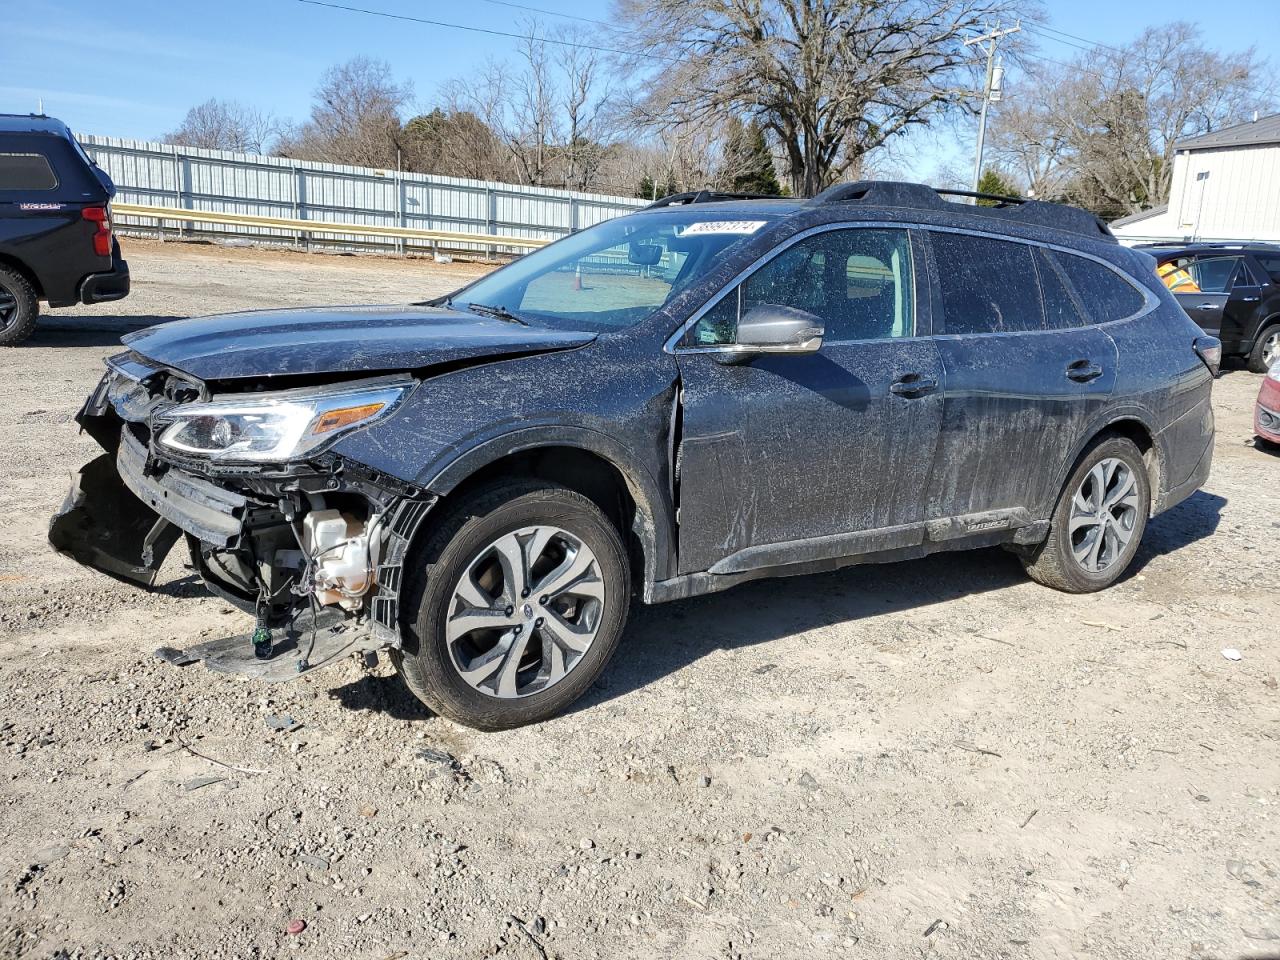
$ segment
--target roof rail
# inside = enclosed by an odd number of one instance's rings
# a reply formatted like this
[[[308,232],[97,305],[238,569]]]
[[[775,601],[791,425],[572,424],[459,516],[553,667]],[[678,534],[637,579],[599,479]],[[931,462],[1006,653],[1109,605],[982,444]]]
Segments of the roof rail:
[[[945,196],[961,196],[996,201],[994,206],[965,206],[963,212],[1023,222],[1117,242],[1105,222],[1087,211],[1067,205],[1027,199],[956,190],[938,189],[922,184],[893,181],[859,181],[852,183],[833,185],[819,194],[810,202],[817,204],[837,202],[860,201],[873,205],[955,211],[956,205],[947,200]]]
[[[1152,241],[1133,244],[1133,249],[1221,249],[1225,250],[1263,248],[1270,250],[1280,250],[1280,244],[1268,241],[1200,241],[1186,240],[1180,241],[1171,239],[1162,241]]]
[[[972,198],[976,200],[986,200],[993,201],[996,207],[1004,207],[1012,205],[1018,205],[1028,202],[1028,198],[993,194],[981,192],[940,188],[935,188],[935,192],[944,197],[951,196],[958,196]]]
[[[662,198],[648,205],[642,209],[654,209],[674,205],[740,200],[783,199],[774,195],[722,192],[703,189],[703,190],[673,194]]]

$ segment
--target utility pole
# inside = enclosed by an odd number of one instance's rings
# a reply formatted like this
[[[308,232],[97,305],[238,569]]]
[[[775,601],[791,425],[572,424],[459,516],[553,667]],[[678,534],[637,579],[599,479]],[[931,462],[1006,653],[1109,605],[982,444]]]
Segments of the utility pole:
[[[1021,31],[1020,21],[1014,27],[1001,29],[997,21],[996,28],[985,34],[964,41],[964,46],[973,46],[985,42],[987,46],[987,61],[984,94],[977,139],[973,180],[973,189],[976,193],[982,174],[982,162],[989,104],[1000,97],[999,82],[993,83],[997,78],[997,70],[995,57],[999,40],[1003,37]]]

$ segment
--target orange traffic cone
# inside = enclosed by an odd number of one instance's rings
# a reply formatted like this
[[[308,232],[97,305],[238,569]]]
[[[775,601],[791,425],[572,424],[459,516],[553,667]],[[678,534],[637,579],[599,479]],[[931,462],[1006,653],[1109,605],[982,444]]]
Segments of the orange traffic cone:
[[[579,292],[582,288],[581,266],[576,266],[575,271],[572,289]]]

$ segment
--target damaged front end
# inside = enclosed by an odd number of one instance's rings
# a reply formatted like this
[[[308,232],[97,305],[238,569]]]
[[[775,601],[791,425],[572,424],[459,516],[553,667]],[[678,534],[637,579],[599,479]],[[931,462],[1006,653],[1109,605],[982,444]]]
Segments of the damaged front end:
[[[408,375],[276,391],[221,392],[211,397],[205,384],[129,353],[108,360],[108,371],[76,419],[106,452],[84,466],[50,527],[49,540],[58,552],[118,579],[151,588],[168,553],[185,534],[193,567],[212,592],[257,617],[254,633],[202,652],[166,651],[170,660],[208,659],[211,665],[280,680],[332,658],[333,638],[341,636],[338,648],[399,646],[399,592],[407,546],[435,498],[421,490],[328,451],[337,437],[387,419],[418,384]],[[265,660],[282,660],[279,678],[264,674]]]

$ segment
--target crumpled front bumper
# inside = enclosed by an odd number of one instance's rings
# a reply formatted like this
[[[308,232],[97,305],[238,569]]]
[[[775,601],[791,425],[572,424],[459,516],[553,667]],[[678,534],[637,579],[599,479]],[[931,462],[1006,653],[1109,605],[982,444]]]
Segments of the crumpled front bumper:
[[[303,580],[312,572],[298,526],[312,509],[328,509],[325,498],[334,498],[374,524],[380,539],[375,551],[372,585],[354,619],[383,645],[400,646],[400,592],[409,545],[437,498],[344,457],[332,456],[296,463],[214,468],[157,453],[149,441],[156,410],[179,401],[168,394],[175,378],[179,390],[204,397],[205,385],[162,369],[131,352],[108,359],[109,370],[75,419],[105,451],[80,470],[63,505],[50,522],[49,540],[58,553],[115,578],[146,588],[154,587],[165,559],[179,539],[186,537],[193,567],[212,593],[265,621],[274,630],[290,630],[297,614],[315,602]]]
[[[85,465],[74,479],[66,500],[50,522],[49,539],[56,551],[82,564],[122,580],[147,587],[153,586],[163,560],[181,535],[181,530],[162,518],[138,499],[123,482],[113,455],[104,453]]]
[[[123,430],[116,454],[104,453],[83,467],[62,507],[51,521],[49,539],[57,551],[109,575],[148,587],[154,585],[157,571],[177,539],[185,532],[221,549],[234,546],[242,531],[248,499],[202,479],[173,469],[153,477],[146,474],[147,450],[128,430]]]

